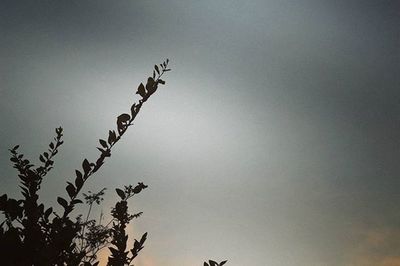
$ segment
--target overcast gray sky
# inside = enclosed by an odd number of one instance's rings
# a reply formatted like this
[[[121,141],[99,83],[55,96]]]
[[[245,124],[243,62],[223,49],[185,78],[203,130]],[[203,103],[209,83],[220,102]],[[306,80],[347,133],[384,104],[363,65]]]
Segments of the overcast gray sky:
[[[134,128],[129,130],[101,171],[86,186],[87,191],[109,187],[103,210],[108,213],[115,199],[114,187],[143,181],[150,187],[131,203],[134,209],[144,211],[144,215],[132,224],[131,231],[137,234],[149,231],[149,238],[136,266],[171,266],[200,265],[204,259],[229,260],[229,266],[255,265],[292,266],[400,266],[400,137],[400,5],[399,1],[324,0],[182,1],[4,1],[0,1],[0,156],[1,194],[18,195],[16,174],[9,161],[8,149],[17,143],[27,156],[36,159],[52,138],[55,126],[63,125],[65,141],[56,160],[55,168],[43,184],[42,200],[54,204],[58,193],[64,193],[65,179],[71,179],[84,158],[95,160],[97,139],[104,138],[115,125],[115,116],[129,110],[138,84],[146,79],[155,64],[169,57],[172,70],[166,77],[167,85],[159,90],[142,109]]]

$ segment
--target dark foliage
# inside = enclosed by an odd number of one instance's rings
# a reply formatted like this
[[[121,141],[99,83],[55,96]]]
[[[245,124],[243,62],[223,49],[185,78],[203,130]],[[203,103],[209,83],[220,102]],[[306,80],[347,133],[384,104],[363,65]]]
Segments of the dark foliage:
[[[155,65],[153,75],[147,79],[146,85],[140,84],[136,92],[141,98],[137,103],[133,103],[129,113],[119,115],[116,122],[117,130],[109,130],[107,139],[99,139],[100,147],[97,148],[101,153],[95,162],[84,159],[80,170],[75,170],[75,176],[73,182],[67,182],[66,189],[67,197],[57,197],[57,202],[62,208],[61,214],[54,211],[52,207],[45,207],[44,203],[40,202],[38,193],[43,179],[53,167],[54,163],[53,159],[62,143],[63,129],[60,127],[55,130],[56,134],[54,141],[50,143],[47,151],[39,155],[40,165],[36,167],[18,151],[18,145],[10,149],[11,155],[10,159],[18,173],[22,198],[18,199],[9,198],[7,194],[0,196],[0,210],[4,216],[4,220],[0,224],[0,260],[2,265],[38,265],[76,265],[91,266],[98,265],[97,254],[102,248],[109,248],[110,254],[107,265],[113,266],[132,265],[133,260],[143,248],[147,237],[147,233],[143,234],[139,240],[134,239],[133,246],[129,249],[126,228],[131,220],[140,216],[141,212],[133,214],[128,213],[128,200],[148,187],[140,182],[135,186],[130,185],[115,190],[120,199],[111,210],[111,220],[104,225],[102,214],[98,221],[89,218],[94,204],[98,205],[102,202],[105,188],[96,193],[89,192],[86,194],[81,192],[87,180],[101,168],[107,158],[111,156],[111,151],[134,121],[142,106],[157,89],[159,84],[166,84],[161,78],[165,72],[171,71],[168,67],[168,59],[159,66]],[[72,213],[78,204],[84,203],[79,197],[81,193],[88,207],[84,220],[82,214],[72,219]],[[219,264],[210,260],[208,265],[205,261],[204,266],[222,266],[226,261]]]
[[[218,263],[212,260],[209,260],[208,264],[207,261],[206,263],[205,261],[203,266],[223,266],[227,261],[228,260],[223,261],[220,263]]]

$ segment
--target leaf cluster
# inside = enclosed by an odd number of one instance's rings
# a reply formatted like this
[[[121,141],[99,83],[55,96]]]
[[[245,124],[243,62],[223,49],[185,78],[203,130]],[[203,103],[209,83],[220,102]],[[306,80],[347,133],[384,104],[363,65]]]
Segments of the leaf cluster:
[[[129,214],[127,200],[142,191],[147,186],[140,182],[137,186],[125,186],[123,190],[117,189],[118,196],[124,195],[111,211],[112,220],[106,224],[102,224],[102,218],[97,221],[90,218],[93,204],[100,204],[103,199],[105,189],[95,193],[82,193],[82,189],[89,178],[99,170],[111,153],[113,146],[117,144],[126,131],[130,127],[145,101],[157,90],[159,84],[166,84],[160,77],[170,69],[166,69],[169,59],[154,70],[152,75],[148,79],[142,99],[137,103],[133,103],[130,109],[130,114],[125,113],[118,116],[116,123],[116,130],[109,130],[106,140],[100,139],[99,155],[96,161],[91,162],[86,158],[82,161],[81,169],[76,169],[73,181],[67,183],[65,187],[67,196],[57,196],[57,202],[62,208],[61,212],[54,211],[53,207],[47,207],[39,200],[39,192],[43,179],[51,170],[54,164],[54,158],[63,142],[63,129],[60,127],[55,129],[56,135],[46,151],[39,155],[39,163],[37,167],[20,153],[18,145],[10,149],[13,166],[18,172],[22,199],[14,199],[5,194],[0,197],[0,211],[4,216],[4,220],[0,224],[0,256],[3,265],[97,265],[96,254],[102,248],[109,247],[112,253],[112,246],[116,246],[121,253],[111,255],[109,265],[125,265],[112,263],[113,259],[121,260],[127,246],[126,225],[134,218],[139,217],[141,213]],[[78,204],[82,204],[81,195],[89,207],[85,220],[82,214],[72,219],[72,213]],[[134,241],[131,258],[135,257],[147,238],[143,236],[139,242]]]
[[[219,263],[216,262],[212,260],[209,260],[207,264],[207,262],[204,262],[203,266],[222,266],[228,261],[226,260]]]
[[[98,220],[91,218],[92,209],[94,205],[100,205],[104,198],[105,188],[96,193],[90,192],[81,193],[88,179],[101,168],[107,158],[111,156],[112,148],[116,145],[133,122],[143,105],[157,90],[160,84],[164,86],[165,82],[161,77],[170,70],[168,66],[168,59],[159,65],[155,65],[152,76],[148,77],[146,85],[140,84],[136,92],[142,97],[138,102],[131,105],[130,113],[124,113],[118,116],[116,122],[116,130],[109,130],[106,139],[100,139],[98,149],[100,153],[97,159],[93,161],[83,159],[80,169],[76,169],[72,180],[67,182],[65,188],[66,196],[57,196],[57,203],[62,207],[61,212],[56,212],[52,206],[46,206],[39,198],[39,193],[43,179],[50,172],[54,165],[54,158],[63,142],[63,131],[61,127],[56,128],[54,140],[49,144],[47,150],[39,155],[39,163],[37,167],[21,153],[18,145],[10,149],[11,156],[10,160],[18,173],[22,198],[18,199],[11,198],[6,194],[0,195],[0,212],[4,215],[4,220],[0,222],[0,260],[2,265],[41,266],[53,265],[84,266],[93,266],[98,265],[97,255],[100,250],[108,248],[110,252],[108,266],[117,266],[130,265],[144,247],[147,236],[145,232],[138,240],[134,239],[130,249],[128,245],[128,237],[126,229],[131,220],[139,217],[143,212],[129,213],[128,200],[148,187],[140,181],[136,186],[130,185],[115,189],[119,199],[111,210],[111,220],[107,223],[103,223],[103,213]],[[73,219],[72,214],[78,204],[83,204],[82,197],[88,207],[86,215],[80,214]],[[210,260],[208,264],[204,262],[204,266],[222,266],[226,261],[219,264]]]

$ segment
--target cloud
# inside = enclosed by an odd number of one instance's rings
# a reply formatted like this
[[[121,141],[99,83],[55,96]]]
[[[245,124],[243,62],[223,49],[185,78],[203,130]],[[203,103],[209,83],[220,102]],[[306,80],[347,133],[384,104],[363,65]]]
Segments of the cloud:
[[[359,242],[355,245],[353,250],[351,252],[350,250],[349,263],[345,265],[358,266],[400,266],[400,228],[375,228],[366,230],[360,234]]]

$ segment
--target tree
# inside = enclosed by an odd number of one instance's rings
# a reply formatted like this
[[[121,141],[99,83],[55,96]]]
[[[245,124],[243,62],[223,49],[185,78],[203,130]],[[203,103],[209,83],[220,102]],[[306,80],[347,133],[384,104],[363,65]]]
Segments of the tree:
[[[43,178],[50,172],[54,164],[54,158],[63,142],[63,129],[60,127],[55,130],[56,134],[47,151],[39,155],[40,165],[36,167],[18,151],[19,145],[10,149],[13,166],[18,172],[22,199],[9,198],[7,194],[0,195],[0,210],[4,216],[4,220],[0,224],[0,250],[2,265],[76,265],[91,266],[98,265],[97,254],[102,249],[108,247],[110,252],[107,265],[112,266],[132,265],[134,259],[143,248],[147,237],[145,232],[139,239],[135,239],[132,248],[128,248],[128,236],[125,229],[131,220],[139,217],[142,213],[129,214],[128,209],[128,200],[148,187],[140,181],[136,186],[130,185],[115,189],[119,199],[111,211],[111,220],[103,225],[101,216],[98,221],[89,218],[93,205],[102,203],[105,188],[96,193],[91,192],[81,193],[86,181],[97,172],[111,155],[112,149],[121,139],[134,120],[144,104],[157,90],[159,85],[164,85],[165,81],[161,77],[172,69],[168,69],[169,59],[159,65],[155,65],[152,76],[148,77],[146,85],[142,83],[138,86],[137,93],[142,98],[137,102],[132,104],[130,112],[119,115],[116,122],[117,126],[116,130],[109,130],[107,138],[99,140],[99,157],[93,162],[84,159],[80,170],[75,170],[75,177],[73,182],[67,182],[66,189],[68,197],[57,197],[57,202],[62,208],[62,212],[58,213],[51,207],[45,207],[44,203],[39,202],[39,192]],[[78,204],[82,204],[81,195],[89,207],[84,219],[82,214],[72,219],[72,213]],[[211,260],[203,266],[222,266],[226,261],[219,263]]]

